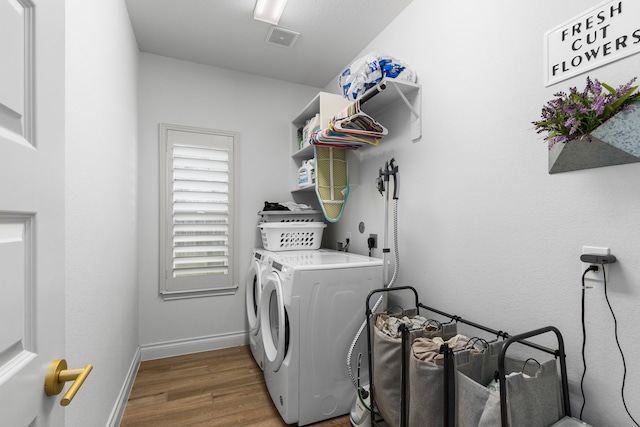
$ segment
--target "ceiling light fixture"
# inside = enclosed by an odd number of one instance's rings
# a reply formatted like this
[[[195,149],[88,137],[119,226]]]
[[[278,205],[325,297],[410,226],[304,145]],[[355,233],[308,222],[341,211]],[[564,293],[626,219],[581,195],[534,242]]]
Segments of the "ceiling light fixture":
[[[272,24],[277,25],[286,5],[287,0],[257,0],[254,10],[254,19]]]

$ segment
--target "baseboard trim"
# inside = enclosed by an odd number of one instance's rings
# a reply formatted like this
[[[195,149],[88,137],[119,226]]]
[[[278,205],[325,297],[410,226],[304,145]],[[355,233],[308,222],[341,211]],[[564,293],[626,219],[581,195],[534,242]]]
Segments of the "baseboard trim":
[[[120,424],[125,411],[128,399],[136,377],[141,360],[141,350],[139,346],[132,360],[131,364],[115,405],[110,415],[107,423],[107,427],[118,427]]]
[[[219,349],[244,345],[248,345],[248,333],[244,331],[187,339],[148,344],[141,346],[141,360],[144,361],[157,359]]]

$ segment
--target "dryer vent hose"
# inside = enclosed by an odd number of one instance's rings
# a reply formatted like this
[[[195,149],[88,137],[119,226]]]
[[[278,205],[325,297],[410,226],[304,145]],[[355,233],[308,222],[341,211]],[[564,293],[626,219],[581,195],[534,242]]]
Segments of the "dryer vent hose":
[[[384,288],[391,288],[394,284],[397,278],[399,267],[398,234],[397,236],[397,220],[398,198],[393,198],[393,234],[395,261],[394,268],[392,277],[389,282]],[[358,378],[353,374],[352,363],[353,352],[361,336],[367,325],[367,319],[365,319],[358,330],[350,347],[347,354],[347,364],[348,372],[354,387],[358,388]],[[382,296],[380,296],[372,308],[372,312],[376,311],[382,301]]]

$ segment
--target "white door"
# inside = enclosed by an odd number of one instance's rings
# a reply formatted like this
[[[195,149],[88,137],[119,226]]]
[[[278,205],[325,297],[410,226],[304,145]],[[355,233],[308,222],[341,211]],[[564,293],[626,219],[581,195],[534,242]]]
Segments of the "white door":
[[[0,293],[0,425],[13,427],[36,426],[64,426],[64,412],[59,403],[61,396],[47,397],[44,392],[44,378],[51,360],[64,358],[64,319],[65,315],[64,258],[64,0],[0,0]]]

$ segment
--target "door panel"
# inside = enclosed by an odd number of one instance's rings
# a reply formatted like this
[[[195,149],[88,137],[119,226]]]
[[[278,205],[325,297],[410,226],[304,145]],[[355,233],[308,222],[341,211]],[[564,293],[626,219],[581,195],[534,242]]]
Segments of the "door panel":
[[[23,218],[13,218],[0,215],[0,280],[3,284],[3,296],[0,300],[0,314],[14,320],[4,324],[0,331],[0,366],[4,366],[12,359],[25,351],[30,351],[28,343],[32,342],[33,337],[29,336],[31,329],[31,323],[26,316],[27,306],[27,301],[25,297],[25,291],[31,288],[28,277],[27,265],[32,265],[32,260],[27,259],[28,252],[32,251],[29,239],[31,219],[27,217]]]
[[[44,392],[44,378],[50,361],[64,357],[64,72],[64,0],[0,0],[0,153],[0,287],[2,294],[0,303],[0,424],[10,426],[64,426],[64,412],[58,403],[59,397],[47,397]]]
[[[30,34],[24,35],[30,27],[31,20],[30,9],[17,1],[3,0],[0,3],[0,40],[5,41],[10,40],[10,43],[0,43],[0,58],[2,58],[2,67],[0,67],[0,125],[22,136],[24,135],[25,97],[25,57],[29,51],[27,47],[31,41]]]

